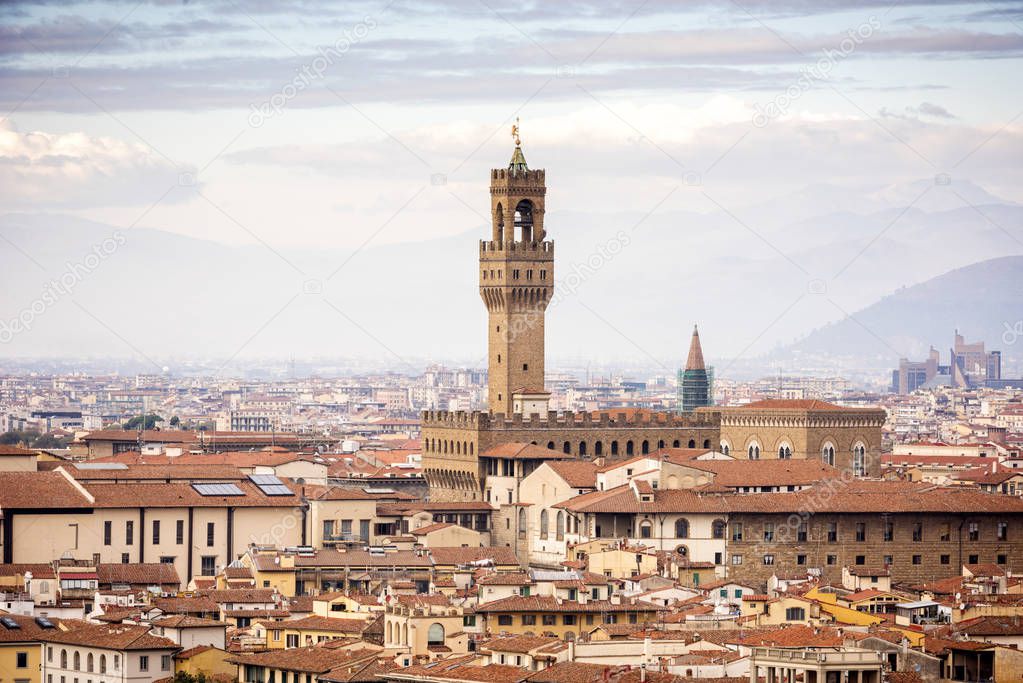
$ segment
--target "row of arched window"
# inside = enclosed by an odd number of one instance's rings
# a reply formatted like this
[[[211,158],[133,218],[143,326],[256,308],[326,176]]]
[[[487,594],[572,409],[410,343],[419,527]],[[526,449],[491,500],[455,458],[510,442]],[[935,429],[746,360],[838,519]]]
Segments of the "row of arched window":
[[[674,537],[680,539],[686,539],[690,537],[690,528],[688,520],[684,518],[678,518],[674,525]],[[720,518],[712,522],[711,529],[711,534],[713,539],[721,540],[725,538],[726,530],[726,522]],[[653,523],[649,520],[642,520],[640,523],[640,538],[652,538]]]
[[[443,453],[474,455],[474,444],[471,442],[430,438],[426,440],[426,450],[430,452]]]
[[[555,540],[563,541],[566,530],[566,524],[575,526],[574,533],[578,533],[578,520],[566,515],[564,511],[560,510],[556,513],[555,522]],[[674,528],[674,537],[680,539],[686,539],[690,537],[690,526],[688,520],[684,518],[680,518],[675,521]],[[544,509],[540,513],[539,536],[541,540],[548,540],[550,536],[549,523],[550,519],[548,510]],[[711,535],[713,539],[720,540],[725,538],[726,532],[726,522],[722,519],[715,519],[711,525]],[[640,523],[640,538],[652,538],[652,521],[643,519]],[[519,509],[519,532],[520,538],[525,538],[527,519],[525,509]]]
[[[68,651],[65,649],[61,649],[60,654],[60,668],[65,669],[71,668],[76,671],[82,671],[82,661],[81,652],[75,651],[71,658],[72,666],[68,667],[69,659]],[[95,671],[95,662],[93,653],[89,652],[85,659],[85,671],[91,673]],[[98,673],[102,674],[107,672],[107,656],[101,653],[98,658]],[[53,662],[53,649],[51,645],[47,651],[47,660]],[[114,670],[119,670],[119,656],[114,654]]]
[[[635,454],[636,447],[633,440],[627,440],[624,444],[625,455],[631,456]],[[643,440],[639,445],[639,453],[645,455],[651,453],[651,441]],[[593,456],[604,456],[604,441],[595,441]],[[577,446],[577,454],[581,456],[588,456],[588,442],[580,441]],[[620,455],[620,441],[614,440],[609,443],[610,455]],[[573,443],[565,440],[561,445],[561,449],[564,454],[572,454]],[[682,448],[682,440],[676,439],[672,441],[671,448]],[[656,448],[663,449],[668,447],[666,440],[658,440]],[[697,448],[697,441],[689,438],[686,448]],[[555,441],[549,441],[546,447],[551,450],[557,450],[558,446]],[[704,439],[703,448],[711,448],[710,439]]]
[[[556,515],[555,528],[555,539],[559,541],[564,540],[566,529],[566,516],[563,510],[559,510]],[[545,509],[541,511],[540,520],[539,536],[543,540],[547,540],[550,534],[549,527],[549,512]],[[520,523],[525,524],[525,511],[520,509]]]
[[[866,450],[862,442],[857,442],[853,447],[853,468],[855,476],[863,476],[866,471]],[[821,459],[823,463],[834,466],[836,449],[830,441],[821,446]],[[753,442],[747,447],[747,455],[749,460],[756,460],[760,459],[761,452],[759,443]],[[778,447],[778,459],[792,459],[792,450],[790,445],[786,443]],[[721,443],[721,452],[729,456],[730,446],[726,443]]]

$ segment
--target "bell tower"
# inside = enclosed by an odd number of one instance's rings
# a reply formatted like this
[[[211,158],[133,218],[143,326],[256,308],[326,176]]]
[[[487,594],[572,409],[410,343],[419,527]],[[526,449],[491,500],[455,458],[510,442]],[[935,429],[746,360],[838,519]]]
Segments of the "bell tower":
[[[522,150],[517,125],[512,128],[516,146],[508,167],[491,170],[492,238],[480,242],[480,293],[488,312],[489,386],[488,404],[491,412],[516,413],[546,415],[548,395],[545,391],[545,363],[544,334],[545,312],[553,293],[554,244],[545,239],[544,221],[546,188],[544,169],[529,170]]]

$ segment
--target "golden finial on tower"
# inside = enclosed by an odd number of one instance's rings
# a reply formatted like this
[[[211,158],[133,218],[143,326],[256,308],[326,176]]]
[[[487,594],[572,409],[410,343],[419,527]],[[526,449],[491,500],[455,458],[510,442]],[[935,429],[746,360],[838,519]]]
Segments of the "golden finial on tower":
[[[517,147],[520,146],[519,127],[519,117],[516,117],[515,122],[512,126],[511,133]]]

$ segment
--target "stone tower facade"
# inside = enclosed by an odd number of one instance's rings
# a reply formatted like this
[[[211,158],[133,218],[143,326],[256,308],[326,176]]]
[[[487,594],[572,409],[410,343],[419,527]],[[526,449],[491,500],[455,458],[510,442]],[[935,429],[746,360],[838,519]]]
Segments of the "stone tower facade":
[[[488,405],[492,413],[546,414],[544,321],[546,309],[553,293],[554,273],[554,244],[545,239],[544,220],[546,187],[544,169],[529,170],[520,146],[516,145],[509,167],[491,170],[492,238],[480,242],[479,291],[488,311],[489,382]]]

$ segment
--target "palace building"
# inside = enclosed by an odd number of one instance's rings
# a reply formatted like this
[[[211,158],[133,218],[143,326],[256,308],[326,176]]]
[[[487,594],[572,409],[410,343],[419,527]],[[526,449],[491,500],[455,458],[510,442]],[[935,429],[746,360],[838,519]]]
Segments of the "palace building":
[[[849,408],[819,400],[805,399],[769,399],[751,403],[744,406],[715,408],[713,414],[719,416],[721,433],[720,450],[735,458],[752,460],[769,459],[819,460],[826,464],[845,470],[858,477],[877,477],[880,473],[881,430],[887,414],[882,408]]]
[[[479,456],[494,447],[509,443],[534,445],[577,457],[629,457],[668,447],[715,448],[719,442],[719,418],[715,412],[671,414],[644,410],[619,410],[596,413],[548,412],[549,395],[545,389],[545,313],[554,292],[554,242],[548,239],[544,221],[547,189],[545,169],[529,169],[517,137],[509,166],[490,171],[492,235],[479,244],[479,291],[488,312],[488,412],[426,411],[422,417],[423,465],[432,500],[483,500],[487,465]]]

